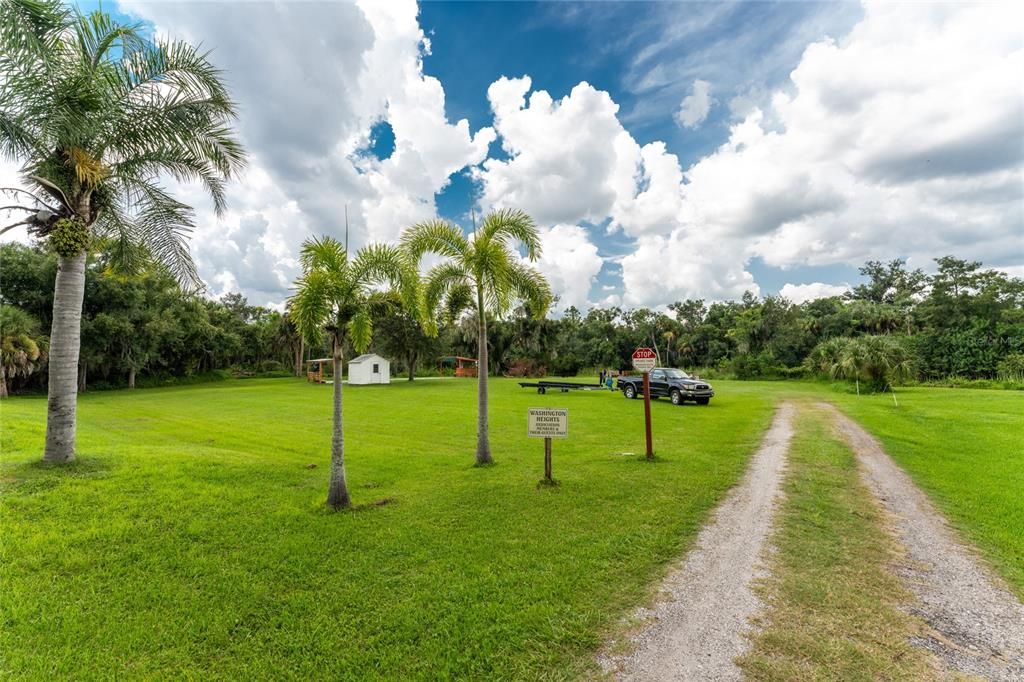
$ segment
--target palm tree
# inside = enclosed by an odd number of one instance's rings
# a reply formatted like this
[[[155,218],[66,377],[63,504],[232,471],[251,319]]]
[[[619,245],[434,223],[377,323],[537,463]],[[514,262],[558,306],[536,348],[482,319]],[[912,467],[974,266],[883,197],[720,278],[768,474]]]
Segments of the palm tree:
[[[913,371],[913,356],[897,338],[887,335],[855,337],[835,337],[819,343],[808,356],[805,362],[813,370],[836,378],[856,380],[858,389],[862,379],[869,383],[873,390],[883,390],[894,382],[910,376]]]
[[[29,376],[45,363],[47,355],[47,339],[39,334],[39,322],[32,316],[20,308],[9,305],[0,305],[0,399],[8,396],[8,379],[20,376]]]
[[[289,301],[289,310],[294,324],[309,344],[315,347],[321,343],[323,330],[328,333],[332,349],[333,375],[333,423],[330,479],[327,505],[336,511],[351,506],[345,475],[342,394],[343,345],[347,339],[357,352],[363,352],[372,340],[374,314],[391,303],[393,296],[378,290],[379,285],[388,284],[398,291],[404,306],[419,319],[421,308],[418,274],[414,266],[402,251],[395,247],[373,244],[364,248],[350,261],[344,247],[336,239],[326,237],[304,241],[300,257],[303,273],[296,283],[296,291]]]
[[[476,459],[478,466],[493,463],[489,441],[487,313],[500,317],[508,311],[516,299],[522,300],[530,314],[539,319],[544,317],[552,299],[550,286],[539,272],[522,262],[512,250],[512,244],[517,241],[523,245],[528,261],[536,261],[541,252],[540,238],[534,222],[524,211],[505,209],[488,214],[470,239],[459,228],[443,220],[430,221],[413,226],[402,235],[402,245],[416,264],[425,253],[434,253],[448,259],[427,272],[425,289],[425,307],[432,314],[426,324],[434,325],[433,315],[442,305],[449,315],[468,308],[474,310],[477,324],[478,366],[478,420]]]
[[[302,358],[304,350],[304,341],[295,324],[290,312],[286,310],[284,314],[277,317],[272,324],[270,343],[275,352],[288,355],[292,363],[294,376],[298,377],[302,376]]]
[[[193,226],[192,209],[172,197],[159,183],[160,176],[201,183],[212,197],[218,214],[225,209],[225,182],[244,166],[245,153],[229,127],[236,114],[235,107],[207,56],[184,42],[149,38],[143,25],[120,25],[100,10],[86,15],[63,6],[58,0],[1,0],[0,15],[0,156],[21,162],[24,187],[4,190],[16,203],[2,208],[19,216],[16,222],[3,228],[0,233],[22,224],[35,236],[46,239],[60,257],[55,286],[49,374],[47,432],[44,460],[63,463],[74,458],[81,317],[87,249],[95,238],[110,241],[114,266],[130,270],[151,259],[168,267],[183,284],[194,285],[199,281],[187,247],[187,234]]]
[[[671,329],[661,334],[666,343],[666,353],[667,357],[666,362],[668,366],[672,367],[676,366],[673,362],[673,353],[678,335]]]

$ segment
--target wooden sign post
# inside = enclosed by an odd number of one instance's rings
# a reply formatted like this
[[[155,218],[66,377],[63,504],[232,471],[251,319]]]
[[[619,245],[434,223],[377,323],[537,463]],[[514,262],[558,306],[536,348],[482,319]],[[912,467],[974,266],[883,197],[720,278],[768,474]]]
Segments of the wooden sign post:
[[[568,410],[564,408],[528,408],[528,437],[544,438],[544,478],[542,482],[549,485],[555,484],[552,474],[552,438],[568,438]]]
[[[657,354],[651,348],[637,348],[632,355],[632,362],[634,369],[643,373],[643,379],[642,388],[644,401],[646,448],[646,457],[649,461],[654,457],[653,451],[650,404],[650,372],[656,365]]]

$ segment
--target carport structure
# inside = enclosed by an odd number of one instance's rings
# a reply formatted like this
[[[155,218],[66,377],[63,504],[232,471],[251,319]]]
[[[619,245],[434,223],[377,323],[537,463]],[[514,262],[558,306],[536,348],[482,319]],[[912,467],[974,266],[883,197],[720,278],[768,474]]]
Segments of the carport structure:
[[[456,356],[444,356],[439,359],[439,365],[443,373],[446,368],[454,368],[454,376],[459,377],[476,377],[478,374],[478,360],[475,358]]]

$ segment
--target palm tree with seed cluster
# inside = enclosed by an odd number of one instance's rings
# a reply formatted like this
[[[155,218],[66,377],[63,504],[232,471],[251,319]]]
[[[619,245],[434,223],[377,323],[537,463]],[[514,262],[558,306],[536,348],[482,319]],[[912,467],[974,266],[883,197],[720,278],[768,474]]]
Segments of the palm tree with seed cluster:
[[[107,242],[114,266],[127,272],[154,261],[168,268],[184,286],[200,285],[186,242],[193,225],[193,210],[173,197],[160,182],[160,177],[199,182],[211,196],[218,215],[225,210],[225,183],[243,168],[246,154],[230,128],[237,112],[218,71],[203,52],[181,41],[148,38],[143,25],[121,25],[99,10],[85,15],[54,0],[0,0],[0,157],[20,163],[23,187],[2,189],[14,202],[0,208],[16,221],[0,228],[0,234],[21,225],[58,254],[49,358],[47,429],[44,460],[57,463],[73,460],[75,453],[78,367],[87,252],[98,239]]]
[[[505,209],[488,214],[469,239],[459,228],[443,220],[428,221],[411,227],[403,234],[402,245],[416,264],[424,254],[431,253],[447,258],[427,273],[424,288],[425,309],[431,312],[427,324],[434,325],[434,313],[443,308],[449,319],[468,308],[476,316],[478,351],[478,417],[476,459],[478,466],[493,463],[489,440],[487,314],[501,316],[508,312],[515,301],[521,300],[536,319],[544,318],[552,299],[551,287],[539,272],[523,262],[513,248],[517,242],[523,246],[528,261],[534,262],[540,257],[541,249],[539,234],[533,221],[524,211]]]

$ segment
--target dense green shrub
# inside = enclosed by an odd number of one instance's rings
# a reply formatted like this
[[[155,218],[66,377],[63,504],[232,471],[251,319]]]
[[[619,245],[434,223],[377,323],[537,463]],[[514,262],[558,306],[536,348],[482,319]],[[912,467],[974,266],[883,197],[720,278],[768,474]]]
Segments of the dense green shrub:
[[[1024,383],[1024,353],[1011,353],[1001,360],[997,367],[997,376],[1001,381],[1008,382]]]

